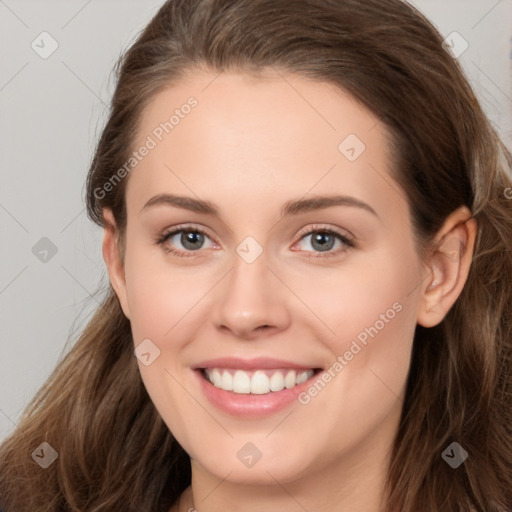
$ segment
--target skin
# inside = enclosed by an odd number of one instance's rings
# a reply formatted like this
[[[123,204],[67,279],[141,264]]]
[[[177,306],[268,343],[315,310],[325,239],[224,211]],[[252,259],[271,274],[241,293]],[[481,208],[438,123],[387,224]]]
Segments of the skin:
[[[201,512],[279,510],[284,511],[380,511],[387,465],[399,422],[416,323],[429,327],[439,323],[458,297],[467,277],[476,234],[476,223],[465,206],[453,212],[435,238],[440,245],[425,262],[416,253],[405,194],[391,177],[386,128],[374,115],[334,85],[270,71],[259,77],[241,73],[214,74],[198,69],[177,84],[159,92],[143,112],[135,146],[139,147],[153,130],[192,95],[199,103],[131,172],[126,190],[127,224],[124,260],[111,211],[106,210],[103,252],[111,282],[131,323],[135,347],[149,337],[161,353],[148,367],[139,362],[142,379],[161,417],[192,459],[192,484],[171,511],[185,511],[193,506]],[[282,411],[260,419],[239,418],[220,411],[205,398],[190,367],[208,358],[230,356],[248,359],[261,356],[284,359],[326,369],[347,350],[357,335],[372,325],[397,301],[403,308],[306,406],[296,402]],[[208,231],[203,246],[180,259],[153,241],[167,229],[189,222]],[[280,211],[286,201],[335,194],[352,196],[370,205],[377,215],[353,206],[338,206],[282,217]],[[207,215],[163,204],[141,211],[149,199],[164,192],[208,200],[219,206],[218,215]],[[313,244],[312,229],[331,228],[356,240],[357,248],[348,248],[339,240],[325,253]],[[350,134],[356,134],[367,149],[351,163],[337,147]],[[263,253],[250,264],[236,254],[236,247],[249,235],[261,245]],[[235,455],[249,441],[261,451],[263,457],[249,469]],[[179,234],[165,244],[186,253]]]

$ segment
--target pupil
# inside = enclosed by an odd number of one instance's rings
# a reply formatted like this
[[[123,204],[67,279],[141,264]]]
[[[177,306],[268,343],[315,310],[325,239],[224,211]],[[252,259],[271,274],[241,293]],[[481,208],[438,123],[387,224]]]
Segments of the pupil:
[[[334,239],[330,234],[326,233],[317,233],[313,238],[313,246],[315,246],[315,244],[319,244],[318,249],[319,247],[320,251],[325,251],[331,249],[333,245]]]
[[[192,249],[196,249],[202,245],[202,234],[195,232],[187,232],[182,234],[181,242],[185,248]]]

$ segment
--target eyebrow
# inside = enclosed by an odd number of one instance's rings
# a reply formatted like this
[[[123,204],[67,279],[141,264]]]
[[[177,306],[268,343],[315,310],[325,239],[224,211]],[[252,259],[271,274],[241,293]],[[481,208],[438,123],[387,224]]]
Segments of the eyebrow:
[[[362,209],[374,215],[379,218],[375,210],[366,203],[354,197],[341,195],[335,195],[333,196],[319,196],[306,199],[291,200],[285,203],[281,210],[281,216],[295,215],[306,212],[329,208],[335,206],[348,206]],[[203,214],[218,216],[219,209],[217,205],[209,201],[189,197],[170,194],[158,194],[150,199],[143,207],[140,212],[153,207],[165,205],[176,207]]]

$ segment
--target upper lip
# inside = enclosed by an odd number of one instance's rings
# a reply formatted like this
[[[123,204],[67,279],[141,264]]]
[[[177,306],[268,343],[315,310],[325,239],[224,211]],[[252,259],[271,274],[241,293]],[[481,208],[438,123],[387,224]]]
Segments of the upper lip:
[[[251,359],[247,359],[228,357],[205,360],[191,367],[194,369],[217,368],[224,368],[246,370],[246,371],[261,369],[285,369],[285,368],[301,370],[306,370],[320,368],[319,366],[306,365],[284,360],[276,359],[274,358],[262,357]]]

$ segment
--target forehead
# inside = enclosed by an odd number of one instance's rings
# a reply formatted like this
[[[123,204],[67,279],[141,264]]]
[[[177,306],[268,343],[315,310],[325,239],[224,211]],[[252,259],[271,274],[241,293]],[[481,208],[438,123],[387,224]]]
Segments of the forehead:
[[[152,194],[174,191],[207,198],[214,193],[221,201],[256,201],[259,192],[269,199],[288,191],[291,198],[309,193],[325,193],[334,190],[357,194],[364,189],[378,202],[384,200],[386,192],[396,195],[397,188],[386,186],[382,176],[389,173],[388,134],[383,124],[367,109],[341,89],[330,83],[317,81],[296,75],[270,71],[261,76],[238,73],[211,73],[196,70],[177,83],[158,92],[147,105],[140,118],[134,149],[150,145],[151,149],[131,173],[127,191],[127,200],[140,206]]]
[[[269,70],[260,75],[237,72],[212,74],[205,71],[194,70],[177,83],[160,90],[151,100],[141,115],[137,143],[142,143],[145,136],[155,131],[158,139],[161,125],[170,121],[171,126],[161,134],[164,138],[178,141],[181,134],[186,135],[187,127],[192,128],[204,145],[210,142],[214,136],[216,144],[221,138],[225,145],[239,147],[242,141],[246,150],[250,149],[252,140],[265,143],[265,148],[287,147],[290,139],[301,141],[322,137],[324,141],[321,149],[333,148],[337,151],[338,144],[343,137],[351,133],[358,135],[363,139],[368,137],[367,133],[377,126],[378,120],[372,113],[336,85],[307,78],[299,75]],[[198,105],[190,108],[186,105],[192,97]],[[307,150],[310,145],[305,145],[302,150]]]

